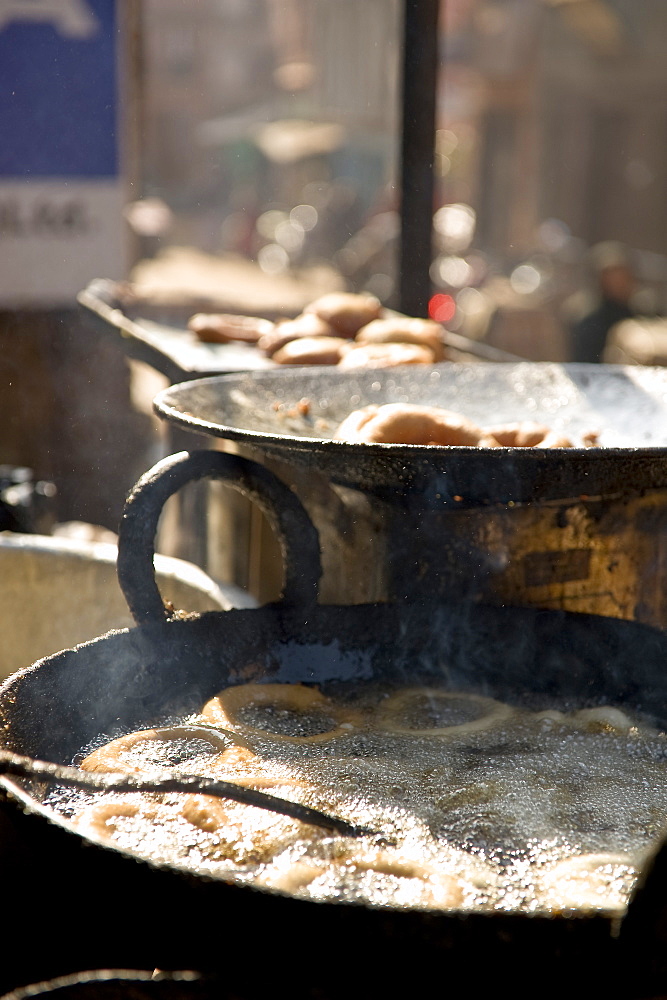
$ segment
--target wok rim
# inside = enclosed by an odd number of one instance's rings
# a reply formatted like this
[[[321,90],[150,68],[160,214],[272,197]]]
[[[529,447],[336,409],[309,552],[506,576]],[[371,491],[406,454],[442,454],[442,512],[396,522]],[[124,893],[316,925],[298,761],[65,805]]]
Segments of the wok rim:
[[[508,456],[531,456],[538,461],[550,455],[586,458],[596,463],[632,456],[651,458],[663,458],[667,456],[667,445],[632,446],[551,448],[502,446],[495,448],[461,445],[424,445],[377,442],[352,442],[330,438],[253,430],[210,420],[182,410],[174,403],[168,401],[173,394],[208,386],[234,384],[249,374],[236,372],[202,377],[171,385],[160,391],[153,400],[153,409],[158,416],[191,431],[262,447],[301,451],[326,451],[353,456],[386,454],[399,457],[403,454],[412,458],[453,454],[482,456],[497,462],[507,461]],[[284,373],[287,382],[289,376],[344,375],[331,366],[309,366],[302,369],[285,368]],[[393,373],[414,374],[415,365],[377,370],[378,378]],[[267,378],[282,378],[283,370],[251,372],[254,381],[260,382]],[[580,365],[577,367],[598,369],[605,368],[619,369],[623,366]],[[520,362],[521,367],[527,365],[533,367],[552,363]],[[430,369],[449,369],[453,362],[440,366],[429,366]],[[643,366],[643,370],[663,371],[656,366]],[[498,368],[498,363],[488,363],[489,368]],[[345,375],[360,374],[350,372]]]

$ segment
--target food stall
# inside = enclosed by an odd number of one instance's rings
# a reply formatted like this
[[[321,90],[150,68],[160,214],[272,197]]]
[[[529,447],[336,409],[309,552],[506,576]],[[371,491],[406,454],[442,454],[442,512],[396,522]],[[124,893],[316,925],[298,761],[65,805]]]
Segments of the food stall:
[[[667,537],[667,380],[663,368],[523,360],[443,322],[455,296],[433,289],[434,277],[478,264],[472,254],[454,261],[453,240],[470,221],[462,205],[442,223],[450,248],[432,265],[433,172],[435,118],[438,3],[402,5],[401,221],[394,300],[381,280],[359,290],[325,287],[281,309],[231,310],[202,296],[158,301],[130,281],[96,276],[77,296],[91,330],[164,380],[152,404],[163,432],[156,463],[136,479],[119,517],[117,578],[134,623],[27,664],[0,686],[0,843],[4,884],[22,945],[2,966],[3,990],[124,995],[260,997],[279,987],[303,998],[419,994],[442,986],[491,993],[504,978],[516,996],[598,993],[649,1000],[664,984],[666,753],[664,554]],[[270,561],[252,544],[262,606],[200,610],[167,600],[155,557],[169,527],[213,571],[213,545],[248,552],[247,539],[209,486],[170,516],[172,497],[208,482],[230,489],[259,512],[274,544]],[[507,107],[515,107],[513,63],[530,63],[526,46],[517,46],[515,4],[474,5],[483,50]],[[349,365],[361,332],[378,323],[421,335],[435,334],[440,353],[410,364]],[[283,364],[260,341],[302,317],[332,323],[338,343],[335,364]],[[298,4],[286,4],[294,32],[280,20],[280,78],[296,93],[313,68],[304,61]],[[271,208],[268,262],[284,261],[287,212]],[[376,311],[346,327],[330,306],[330,293]],[[547,278],[543,258],[511,267],[515,289]],[[187,32],[167,50],[181,70],[192,57]],[[245,5],[228,4],[228,27],[243,22]],[[322,2],[318,30],[333,29],[330,4]],[[280,4],[260,5],[275,30]],[[224,124],[238,140],[239,118],[226,114]],[[249,52],[262,52],[261,18]],[[512,58],[493,58],[495,36]],[[277,281],[290,292],[296,266]],[[256,162],[244,146],[243,169]],[[221,135],[214,118],[206,135]]]

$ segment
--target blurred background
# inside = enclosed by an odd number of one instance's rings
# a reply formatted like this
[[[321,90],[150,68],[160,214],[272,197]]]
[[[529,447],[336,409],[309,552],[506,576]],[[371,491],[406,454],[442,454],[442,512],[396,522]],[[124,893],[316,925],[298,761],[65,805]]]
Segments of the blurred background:
[[[97,277],[130,283],[137,296],[177,304],[201,294],[249,314],[285,310],[328,289],[370,290],[390,307],[399,307],[397,275],[400,224],[401,86],[405,0],[65,0],[59,5],[33,0],[0,4],[0,127],[0,459],[12,488],[19,467],[25,504],[57,523],[83,520],[113,532],[128,488],[165,450],[164,434],[149,409],[163,376],[144,370],[140,379],[121,342],[92,329],[76,305],[76,293]],[[662,364],[667,356],[662,318],[667,305],[667,4],[656,0],[442,0],[439,13],[436,106],[432,159],[434,189],[428,312],[450,330],[533,361],[599,360]]]

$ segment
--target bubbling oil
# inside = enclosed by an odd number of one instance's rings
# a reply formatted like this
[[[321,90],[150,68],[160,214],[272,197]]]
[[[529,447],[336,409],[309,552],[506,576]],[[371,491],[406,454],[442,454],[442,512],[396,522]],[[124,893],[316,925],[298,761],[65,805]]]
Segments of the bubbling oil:
[[[200,715],[178,721],[195,728],[186,740],[178,727],[122,738],[85,753],[84,769],[123,771],[147,776],[165,769],[235,781],[337,816],[375,832],[360,838],[343,837],[258,808],[201,795],[91,795],[59,789],[49,799],[82,833],[143,857],[316,900],[337,900],[406,908],[544,913],[591,911],[623,915],[643,861],[662,835],[667,813],[667,735],[610,706],[567,711],[519,709],[481,696],[425,688],[339,687],[329,695],[301,685],[241,685],[207,704]]]

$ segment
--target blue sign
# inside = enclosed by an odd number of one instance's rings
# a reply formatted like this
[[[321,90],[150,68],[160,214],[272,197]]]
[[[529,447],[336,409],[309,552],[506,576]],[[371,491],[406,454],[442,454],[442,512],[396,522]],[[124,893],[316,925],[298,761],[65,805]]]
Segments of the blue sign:
[[[0,0],[0,177],[28,180],[66,178],[116,178],[119,172],[118,121],[117,13],[115,0]]]

